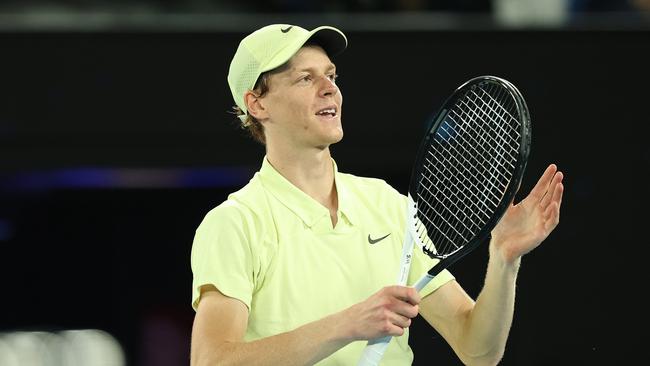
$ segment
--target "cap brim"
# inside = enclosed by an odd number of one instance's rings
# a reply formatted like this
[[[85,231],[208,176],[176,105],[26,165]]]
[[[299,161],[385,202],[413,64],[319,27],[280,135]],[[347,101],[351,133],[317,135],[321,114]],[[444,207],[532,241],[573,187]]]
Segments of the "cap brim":
[[[321,45],[328,55],[332,57],[339,55],[347,48],[347,38],[341,31],[333,27],[327,26],[322,26],[317,28],[316,28],[310,32],[310,36],[307,40],[312,40]]]
[[[264,72],[272,70],[284,64],[306,43],[311,40],[322,47],[330,58],[334,57],[342,53],[347,48],[347,37],[339,30],[330,26],[320,26],[309,32],[306,37],[299,39],[293,44],[284,49],[276,55],[259,71]]]

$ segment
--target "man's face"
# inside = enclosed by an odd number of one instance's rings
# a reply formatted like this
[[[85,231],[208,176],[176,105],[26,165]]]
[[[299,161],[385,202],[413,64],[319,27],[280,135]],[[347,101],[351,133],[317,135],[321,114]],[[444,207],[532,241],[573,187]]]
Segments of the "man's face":
[[[323,49],[317,46],[307,46],[299,50],[292,58],[289,63],[289,68],[283,72],[271,75],[269,82],[269,92],[261,99],[268,116],[264,121],[267,142],[289,144],[298,148],[302,147],[323,149],[341,140],[343,136],[341,121],[342,96],[335,83],[336,71],[335,67]]]

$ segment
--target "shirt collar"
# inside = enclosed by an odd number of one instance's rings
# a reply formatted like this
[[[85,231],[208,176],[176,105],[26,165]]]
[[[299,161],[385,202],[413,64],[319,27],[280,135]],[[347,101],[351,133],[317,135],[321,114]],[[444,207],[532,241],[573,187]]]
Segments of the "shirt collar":
[[[270,164],[265,156],[259,173],[262,184],[271,194],[301,219],[308,227],[313,227],[321,218],[326,217],[329,221],[329,210],[321,204],[294,185],[283,176]],[[335,162],[332,158],[336,186],[338,195],[338,203],[340,212],[350,224],[354,224],[350,191],[345,184],[345,180],[339,172]]]

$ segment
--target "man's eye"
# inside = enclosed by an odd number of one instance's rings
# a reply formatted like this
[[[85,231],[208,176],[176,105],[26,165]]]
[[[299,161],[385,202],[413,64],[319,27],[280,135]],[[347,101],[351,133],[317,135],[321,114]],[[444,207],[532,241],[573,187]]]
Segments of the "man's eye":
[[[336,81],[337,77],[338,79],[338,74],[332,74],[328,76],[331,81]]]
[[[299,81],[304,82],[308,82],[312,80],[312,79],[311,75],[307,75],[305,76],[301,77]]]

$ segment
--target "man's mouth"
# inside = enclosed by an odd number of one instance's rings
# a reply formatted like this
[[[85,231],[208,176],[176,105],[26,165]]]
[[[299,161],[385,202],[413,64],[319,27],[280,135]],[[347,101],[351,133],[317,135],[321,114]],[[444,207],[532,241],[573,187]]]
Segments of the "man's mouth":
[[[316,115],[321,116],[336,117],[337,115],[337,107],[333,106],[329,106],[319,110],[316,114]]]

